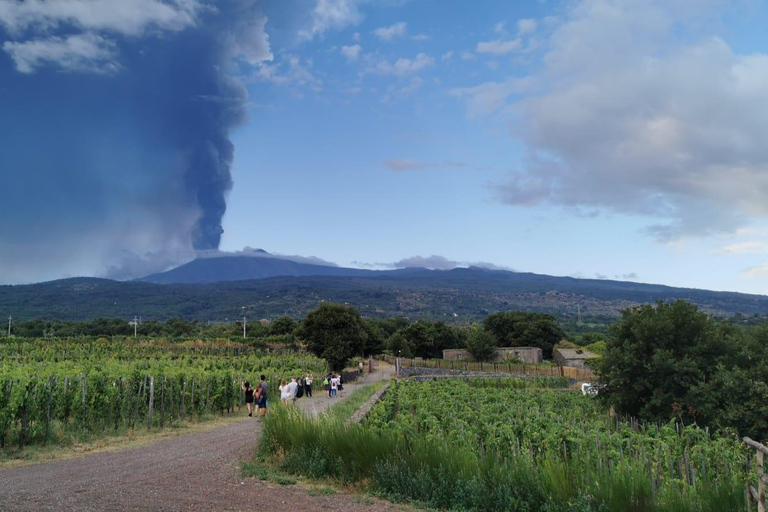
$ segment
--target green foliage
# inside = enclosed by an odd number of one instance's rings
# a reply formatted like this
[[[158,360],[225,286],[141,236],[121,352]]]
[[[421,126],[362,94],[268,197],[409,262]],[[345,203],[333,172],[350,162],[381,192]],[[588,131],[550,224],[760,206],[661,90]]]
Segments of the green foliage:
[[[512,347],[517,346],[527,346],[541,348],[545,358],[551,358],[554,345],[564,339],[566,335],[557,323],[555,317],[551,315],[540,313],[513,312],[497,313],[487,316],[483,322],[484,328],[494,334],[498,346]]]
[[[306,353],[269,354],[238,345],[183,344],[112,342],[105,339],[95,342],[36,340],[0,344],[0,448],[33,444],[64,444],[75,438],[86,438],[137,428],[160,428],[178,425],[182,421],[199,421],[212,415],[230,412],[242,404],[243,396],[240,386],[245,379],[255,383],[261,373],[267,375],[270,389],[275,390],[280,378],[310,370],[320,375],[327,367],[322,361]],[[151,420],[149,414],[150,401],[154,408]],[[154,380],[154,395],[150,394]]]
[[[296,335],[306,343],[309,351],[326,360],[332,369],[337,370],[343,369],[347,361],[356,355],[362,354],[363,348],[362,341],[365,335],[362,318],[356,309],[339,304],[323,303],[316,309],[309,312],[296,331]]]
[[[607,387],[600,397],[620,412],[648,420],[665,422],[674,417],[684,422],[719,428],[733,427],[741,434],[760,439],[768,438],[768,370],[764,363],[768,358],[768,330],[765,326],[742,329],[727,323],[717,322],[690,303],[678,301],[673,303],[661,303],[625,310],[620,321],[612,329],[613,336],[608,342],[602,362],[598,364],[599,380]]]
[[[269,334],[274,336],[275,335],[281,335],[292,334],[297,327],[298,327],[298,323],[292,318],[288,316],[282,316],[277,318],[269,324]]]
[[[493,335],[488,331],[477,325],[473,325],[469,330],[466,342],[466,348],[476,361],[489,361],[494,359],[496,348],[496,341]]]
[[[663,427],[617,424],[593,399],[573,393],[532,389],[521,391],[507,380],[480,380],[394,383],[363,425],[350,425],[307,418],[294,408],[277,407],[267,419],[260,451],[278,455],[285,468],[295,473],[345,483],[363,482],[381,496],[443,510],[509,510],[555,512],[591,512],[734,511],[743,508],[744,453],[734,437],[711,437],[704,431],[691,426],[681,429],[672,423]],[[695,468],[695,482],[687,468]]]

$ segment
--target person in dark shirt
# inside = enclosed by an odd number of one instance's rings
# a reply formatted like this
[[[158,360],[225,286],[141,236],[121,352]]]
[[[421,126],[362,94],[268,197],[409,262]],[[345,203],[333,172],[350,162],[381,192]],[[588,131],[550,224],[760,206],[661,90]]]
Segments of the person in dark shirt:
[[[266,416],[267,410],[267,396],[268,384],[265,375],[260,375],[260,382],[258,386],[258,398],[256,404],[258,407],[260,416],[262,417]]]
[[[254,389],[250,385],[249,381],[244,381],[241,387],[245,394],[245,402],[247,406],[248,410],[248,416],[252,417],[253,413],[254,403]]]

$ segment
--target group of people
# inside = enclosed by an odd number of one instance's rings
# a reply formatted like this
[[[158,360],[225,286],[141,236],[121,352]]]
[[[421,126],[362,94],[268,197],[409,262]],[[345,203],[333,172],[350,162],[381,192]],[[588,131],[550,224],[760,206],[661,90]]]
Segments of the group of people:
[[[307,373],[305,377],[292,377],[289,382],[283,378],[279,387],[281,401],[285,403],[296,404],[297,400],[303,397],[312,398],[313,383],[315,379],[312,373]],[[242,382],[242,389],[245,393],[245,402],[248,408],[248,417],[252,416],[255,408],[262,417],[266,415],[267,405],[267,392],[268,386],[265,375],[261,375],[257,387],[253,389],[248,381]],[[323,380],[325,398],[332,398],[343,395],[343,380],[341,374],[328,373]]]
[[[245,401],[248,409],[249,417],[253,417],[254,408],[257,408],[258,414],[262,417],[266,416],[267,406],[267,395],[268,385],[265,375],[261,375],[260,380],[256,388],[252,388],[248,381],[243,382],[242,389],[245,393]]]
[[[307,373],[305,377],[292,377],[290,383],[283,379],[279,388],[281,395],[281,401],[284,403],[290,403],[295,404],[299,398],[305,397],[312,398],[312,385],[314,381],[314,377],[311,373]]]
[[[333,398],[339,396],[343,396],[343,383],[341,374],[336,374],[330,373],[324,378],[323,385],[324,383],[325,398]]]

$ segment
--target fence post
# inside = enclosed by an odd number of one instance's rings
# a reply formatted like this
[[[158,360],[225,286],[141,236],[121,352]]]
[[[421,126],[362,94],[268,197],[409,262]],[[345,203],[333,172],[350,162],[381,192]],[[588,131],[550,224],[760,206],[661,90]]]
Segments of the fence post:
[[[165,414],[165,385],[166,379],[164,375],[161,385],[161,407],[160,428],[164,428]]]
[[[765,494],[764,471],[764,455],[762,451],[758,450],[756,452],[756,460],[758,476],[758,512],[765,512]]]
[[[185,397],[187,384],[186,380],[184,380],[182,390],[180,404],[180,420],[182,421],[184,420],[185,412]]]
[[[84,374],[82,378],[82,397],[83,419],[83,426],[85,426],[87,417],[86,399],[87,381],[87,376]]]
[[[150,382],[149,408],[148,409],[148,430],[152,428],[153,405],[154,395],[154,384],[155,380],[154,377],[151,377]]]

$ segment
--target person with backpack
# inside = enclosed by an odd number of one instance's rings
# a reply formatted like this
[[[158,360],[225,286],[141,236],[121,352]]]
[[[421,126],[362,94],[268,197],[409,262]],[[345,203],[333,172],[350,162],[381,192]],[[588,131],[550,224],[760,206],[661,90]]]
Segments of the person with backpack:
[[[330,398],[330,374],[324,378],[323,384],[324,386],[325,396],[326,398]]]

